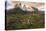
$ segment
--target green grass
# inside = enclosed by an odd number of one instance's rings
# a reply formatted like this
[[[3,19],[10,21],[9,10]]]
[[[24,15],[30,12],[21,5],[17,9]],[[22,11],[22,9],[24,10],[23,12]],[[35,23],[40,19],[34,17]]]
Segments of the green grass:
[[[13,9],[13,12],[10,12],[9,15],[6,15],[6,22],[7,20],[6,25],[7,30],[11,30],[22,29],[29,29],[32,28],[30,29],[37,28],[44,28],[44,15],[35,13],[34,14],[32,13],[20,14],[22,13],[16,13]],[[32,24],[31,25],[31,23],[32,23]]]

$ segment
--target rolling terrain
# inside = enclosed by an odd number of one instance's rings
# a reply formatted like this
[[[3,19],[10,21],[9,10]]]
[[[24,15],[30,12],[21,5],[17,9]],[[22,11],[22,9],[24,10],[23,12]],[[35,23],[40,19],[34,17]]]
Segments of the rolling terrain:
[[[29,29],[40,28],[44,28],[44,11],[39,11],[37,8],[33,7],[32,6],[33,11],[23,10],[23,9],[19,7],[15,7],[14,9],[6,10],[6,30],[10,30],[23,29]],[[21,4],[20,3],[20,5],[21,5]]]

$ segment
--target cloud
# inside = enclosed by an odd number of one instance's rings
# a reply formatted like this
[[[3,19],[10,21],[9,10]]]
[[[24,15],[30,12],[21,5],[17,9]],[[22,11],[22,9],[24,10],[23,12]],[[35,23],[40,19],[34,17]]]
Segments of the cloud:
[[[25,4],[28,6],[28,4],[31,8],[31,6],[35,7],[39,9],[44,9],[44,3],[36,2],[31,2],[21,1],[17,1],[22,3],[22,5]],[[8,3],[11,5],[7,5],[7,9],[11,9],[14,8],[15,4],[15,2],[14,1],[10,1],[8,0]],[[14,2],[14,3],[13,4],[13,2]]]

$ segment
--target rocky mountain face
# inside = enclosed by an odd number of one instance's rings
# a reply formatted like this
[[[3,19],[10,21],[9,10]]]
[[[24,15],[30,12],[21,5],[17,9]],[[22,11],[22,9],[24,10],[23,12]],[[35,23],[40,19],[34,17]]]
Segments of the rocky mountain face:
[[[29,5],[23,4],[20,2],[15,4],[15,8],[19,7],[20,8],[24,10],[30,11],[34,11],[33,10]]]
[[[22,7],[21,3],[17,3],[15,6],[15,8],[9,10],[5,10],[9,13],[13,12],[20,13],[25,13],[23,14],[28,13],[39,13],[44,14],[44,11],[38,11],[40,10],[36,8],[31,6],[31,8],[27,6],[26,8],[26,5],[23,5]]]

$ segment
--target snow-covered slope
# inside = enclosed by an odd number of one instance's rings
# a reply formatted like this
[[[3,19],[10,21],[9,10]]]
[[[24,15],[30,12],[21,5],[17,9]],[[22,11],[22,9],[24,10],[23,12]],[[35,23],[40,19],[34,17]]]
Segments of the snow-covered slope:
[[[34,11],[33,10],[32,6],[40,10],[40,11],[44,11],[44,3],[40,3],[34,2],[28,2],[20,1],[16,1],[10,2],[12,1],[9,2],[8,0],[7,5],[7,9],[11,9],[15,8],[15,5],[16,7],[18,6],[19,7],[24,10],[30,11]],[[18,5],[16,6],[16,3]],[[20,4],[21,4],[21,5],[20,6]]]

